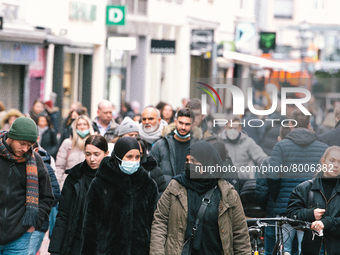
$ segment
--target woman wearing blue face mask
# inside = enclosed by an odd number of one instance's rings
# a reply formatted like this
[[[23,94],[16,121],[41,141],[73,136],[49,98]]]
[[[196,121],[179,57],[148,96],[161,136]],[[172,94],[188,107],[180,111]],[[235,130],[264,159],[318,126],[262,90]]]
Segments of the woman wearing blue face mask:
[[[150,232],[153,215],[157,201],[158,192],[156,184],[140,166],[140,147],[138,142],[132,137],[123,137],[118,140],[112,153],[111,158],[107,157],[103,159],[95,177],[88,192],[85,205],[86,206],[83,227],[83,244],[81,254],[85,255],[104,254],[131,254],[145,255],[149,254],[150,236]]]
[[[59,149],[57,154],[56,161],[56,175],[61,190],[62,188],[66,177],[65,170],[70,169],[81,162],[85,160],[84,146],[86,139],[90,136],[95,134],[94,129],[93,131],[92,123],[88,116],[84,115],[81,115],[75,119],[72,124],[72,134],[69,138],[64,140]]]

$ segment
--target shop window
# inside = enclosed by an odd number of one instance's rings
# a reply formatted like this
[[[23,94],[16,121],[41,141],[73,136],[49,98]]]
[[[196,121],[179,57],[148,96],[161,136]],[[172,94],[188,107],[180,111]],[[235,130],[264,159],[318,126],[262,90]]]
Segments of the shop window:
[[[275,0],[274,5],[274,18],[279,19],[292,19],[293,17],[293,5],[294,1],[292,0]]]

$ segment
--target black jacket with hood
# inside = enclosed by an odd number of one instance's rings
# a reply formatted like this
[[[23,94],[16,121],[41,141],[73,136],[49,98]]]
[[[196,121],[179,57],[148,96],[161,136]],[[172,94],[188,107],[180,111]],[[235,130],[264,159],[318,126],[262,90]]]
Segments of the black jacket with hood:
[[[298,128],[292,130],[286,137],[286,138],[276,144],[273,148],[269,163],[273,170],[276,166],[278,171],[271,171],[267,173],[268,179],[268,187],[270,196],[272,197],[275,205],[274,212],[277,216],[277,214],[285,215],[290,195],[294,188],[299,184],[309,179],[312,179],[321,158],[328,146],[327,145],[316,140],[316,135],[303,128]]]

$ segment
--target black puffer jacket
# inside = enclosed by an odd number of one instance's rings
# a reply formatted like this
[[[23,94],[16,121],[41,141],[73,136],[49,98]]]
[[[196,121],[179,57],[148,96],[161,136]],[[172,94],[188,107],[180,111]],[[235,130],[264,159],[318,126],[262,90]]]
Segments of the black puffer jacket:
[[[151,224],[153,219],[153,214],[156,206],[158,193],[156,184],[141,167],[133,175],[126,175],[111,161],[109,157],[103,159],[95,177],[91,184],[86,200],[86,209],[83,227],[83,243],[81,255],[111,255],[115,254],[126,255],[145,255],[149,254]]]
[[[297,186],[291,194],[286,213],[288,218],[293,218],[296,214],[297,219],[311,222],[315,221],[314,214],[314,208],[308,208],[308,205],[319,204],[319,208],[325,208],[326,210],[321,220],[324,225],[324,235],[323,239],[325,246],[326,254],[331,255],[339,255],[340,253],[339,247],[340,233],[340,182],[339,179],[328,202],[327,203],[324,197],[324,191],[322,185],[322,181],[319,174],[317,178],[313,179],[312,182],[306,181]],[[308,237],[308,242],[301,247],[302,251],[302,254],[309,254],[307,255],[319,254],[321,247],[321,238],[317,238],[313,241]],[[310,189],[313,193],[313,201],[308,201],[310,196],[309,197]],[[306,232],[305,234],[305,240],[306,238]]]
[[[88,188],[86,183],[89,183],[94,177],[96,171],[90,168],[85,159],[85,161],[78,164],[69,170],[66,171],[68,174],[63,187],[58,210],[55,227],[54,227],[48,251],[53,254],[60,254],[65,255],[72,254],[76,254],[75,251],[80,252],[81,242],[80,238],[81,234],[81,228],[84,211],[85,198],[87,193]]]

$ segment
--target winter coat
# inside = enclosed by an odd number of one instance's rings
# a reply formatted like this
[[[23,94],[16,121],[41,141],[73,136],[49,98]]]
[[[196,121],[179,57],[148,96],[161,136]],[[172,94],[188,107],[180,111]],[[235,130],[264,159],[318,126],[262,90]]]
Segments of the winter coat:
[[[151,231],[150,255],[159,254],[169,254],[180,255],[184,244],[187,225],[188,210],[187,197],[187,192],[186,188],[175,180],[172,180],[158,202],[153,221]],[[223,180],[219,180],[218,184],[221,194],[218,222],[220,236],[224,255],[228,254],[232,255],[241,254],[247,255],[251,254],[250,241],[245,217],[239,196],[231,184]]]
[[[257,143],[255,144],[261,145],[261,141],[263,136],[264,128],[264,126],[260,127],[253,127],[248,125],[249,122],[249,120],[251,125],[259,125],[260,121],[260,120],[256,115],[252,114],[246,114],[248,115],[244,116],[242,121],[246,122],[245,123],[245,124],[242,128],[250,138],[251,138]]]
[[[340,253],[339,247],[340,233],[340,182],[338,181],[331,195],[331,197],[327,202],[324,197],[324,192],[321,179],[319,174],[317,178],[313,179],[312,182],[306,181],[295,187],[291,194],[287,208],[287,217],[293,218],[296,214],[297,219],[311,222],[315,221],[314,212],[314,208],[307,208],[311,205],[318,203],[320,208],[325,208],[326,210],[321,220],[324,225],[323,231],[324,235],[323,239],[325,247],[325,254],[332,255],[339,255]],[[309,240],[307,244],[311,247],[301,247],[303,252],[305,248],[309,248],[309,250],[315,250],[317,255],[321,248],[320,242]],[[308,201],[310,191],[313,191],[313,201]],[[311,255],[313,254],[307,253]]]
[[[153,215],[156,205],[158,193],[156,184],[141,167],[133,175],[126,175],[111,161],[110,157],[106,157],[102,161],[95,177],[92,182],[87,195],[86,202],[86,209],[83,227],[83,238],[82,255],[109,255],[113,254],[128,255],[137,254],[139,255],[148,254],[150,242],[150,232]]]
[[[160,167],[158,166],[156,161],[154,157],[150,155],[147,157],[145,162],[142,162],[142,166],[147,172],[149,176],[150,177],[155,181],[158,187],[158,191],[161,192],[162,192],[165,190],[166,186],[166,184],[163,173]]]
[[[116,135],[117,129],[118,131],[119,124],[116,123],[114,119],[112,119],[112,122],[110,127],[106,132],[104,135],[104,138],[108,141],[106,142],[110,142]],[[93,122],[94,130],[97,131],[97,129],[99,134],[99,130],[97,122],[98,121],[98,117],[97,116]]]
[[[265,153],[269,156],[270,156],[273,148],[278,141],[277,139],[280,134],[280,130],[281,126],[280,122],[276,121],[275,122],[267,121],[266,120],[264,127],[264,133],[262,137],[262,140],[260,145]],[[285,118],[280,114],[281,113],[275,112],[274,113],[270,115],[268,119],[276,119],[281,121]]]
[[[153,156],[156,160],[159,166],[162,170],[166,183],[166,187],[170,183],[171,179],[176,175],[176,168],[177,170],[176,161],[176,151],[174,137],[175,123],[171,124],[163,128],[162,133],[163,138],[157,141],[153,146],[149,154]],[[191,134],[191,143],[197,140],[201,140],[203,136],[201,128],[193,127]],[[182,156],[185,157],[185,155]]]
[[[51,155],[48,154],[43,148],[39,148],[38,152],[42,159],[48,171],[49,176],[51,181],[52,191],[53,189],[54,200],[52,206],[53,207],[54,207],[58,204],[61,194],[59,184],[55,175],[54,169],[51,166]],[[38,231],[46,233],[49,227],[49,219],[43,223],[43,225]]]
[[[31,226],[22,226],[21,220],[26,210],[26,190],[20,185],[20,180],[15,173],[10,167],[8,160],[0,156],[0,236],[0,245],[4,245],[21,237]],[[52,204],[54,200],[50,179],[43,161],[38,153],[34,152],[37,164],[39,188],[39,225],[35,228],[40,229],[45,220],[48,219]],[[22,177],[26,180],[26,163],[16,163],[15,165]]]
[[[53,129],[48,128],[43,134],[40,141],[40,145],[54,158],[56,158],[56,156],[58,149],[58,143],[56,135],[56,131]]]
[[[340,146],[340,121],[338,121],[333,129],[321,135],[318,135],[317,140],[318,138],[318,141],[322,142],[328,145],[329,146],[334,146],[332,145]]]
[[[243,173],[239,172],[241,166],[246,166],[255,164],[258,166],[260,166],[263,160],[268,157],[263,151],[260,146],[256,144],[254,140],[247,135],[244,131],[241,131],[241,137],[237,143],[233,143],[227,138],[226,134],[226,130],[224,130],[218,135],[225,144],[228,154],[231,158],[234,165],[237,169],[238,175],[240,179],[251,178],[255,178],[255,173]]]
[[[67,171],[68,175],[65,181],[63,190],[59,205],[58,212],[54,229],[52,234],[49,248],[48,252],[55,254],[61,254],[63,255],[72,254],[71,251],[72,245],[74,241],[75,232],[78,224],[79,214],[84,207],[87,190],[84,186],[84,176],[87,171],[94,171],[88,165],[85,161],[78,164],[71,169]]]
[[[269,177],[267,181],[270,195],[275,202],[274,214],[278,214],[285,215],[286,210],[290,195],[293,189],[299,184],[309,179],[312,179],[316,171],[312,172],[312,165],[316,169],[322,156],[327,148],[327,145],[316,140],[316,135],[303,128],[298,128],[292,130],[283,140],[277,143],[273,149],[269,162],[271,167],[275,167],[286,166],[287,172],[281,171],[268,173]],[[293,166],[303,168],[302,172],[293,170]],[[310,171],[306,170],[310,167]]]
[[[56,174],[61,190],[63,186],[66,176],[65,171],[82,162],[85,160],[85,152],[76,147],[72,149],[72,140],[73,139],[69,138],[64,140],[58,151],[56,159]]]
[[[258,203],[262,210],[266,212],[266,217],[275,217],[276,215],[274,212],[275,205],[275,201],[273,199],[269,194],[269,190],[267,180],[267,176],[264,172],[262,175],[262,173],[257,176],[256,181],[255,192],[255,196]],[[262,165],[264,165],[268,166],[270,158],[268,158],[263,161]]]
[[[50,118],[54,129],[57,131],[59,130],[59,122],[60,112],[58,107],[54,107],[52,108],[48,111],[47,112]]]
[[[212,136],[212,132],[210,132],[209,128],[208,130],[207,120],[205,119],[203,119],[201,125],[201,127],[203,135],[203,139],[207,138],[211,136]]]

